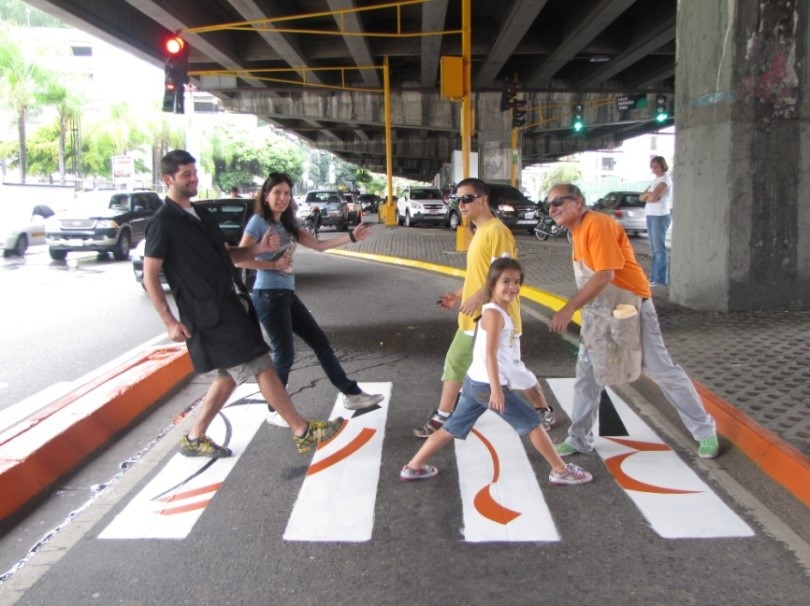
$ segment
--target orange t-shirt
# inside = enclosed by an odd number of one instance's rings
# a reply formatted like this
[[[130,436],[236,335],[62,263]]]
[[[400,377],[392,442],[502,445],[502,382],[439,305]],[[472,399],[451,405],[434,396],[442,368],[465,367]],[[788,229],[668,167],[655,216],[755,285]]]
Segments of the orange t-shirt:
[[[595,272],[606,270],[614,270],[614,277],[611,283],[617,287],[630,291],[643,298],[651,297],[651,290],[646,275],[636,260],[633,249],[623,228],[607,214],[591,211],[584,213],[581,224],[572,232],[573,242],[573,262],[581,261]]]

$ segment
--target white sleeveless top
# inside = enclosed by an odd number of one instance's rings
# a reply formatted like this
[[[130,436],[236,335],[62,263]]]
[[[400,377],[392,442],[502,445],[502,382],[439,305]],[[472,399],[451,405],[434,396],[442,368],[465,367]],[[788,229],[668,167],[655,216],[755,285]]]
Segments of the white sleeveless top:
[[[527,369],[521,360],[520,343],[520,336],[515,330],[514,325],[508,313],[495,303],[487,303],[482,308],[482,315],[485,310],[492,309],[497,310],[501,315],[504,321],[504,325],[499,334],[497,356],[500,384],[516,390],[530,389],[537,384],[537,377]],[[478,382],[489,383],[489,377],[486,365],[486,354],[487,332],[481,325],[480,320],[473,346],[473,360],[467,374],[471,379]]]

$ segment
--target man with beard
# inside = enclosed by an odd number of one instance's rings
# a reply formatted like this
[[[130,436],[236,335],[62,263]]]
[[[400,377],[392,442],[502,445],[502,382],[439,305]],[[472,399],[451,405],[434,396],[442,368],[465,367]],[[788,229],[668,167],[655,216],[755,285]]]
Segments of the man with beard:
[[[204,207],[192,204],[191,199],[197,195],[198,180],[195,159],[185,150],[173,150],[161,160],[162,175],[168,190],[164,204],[147,224],[144,264],[144,285],[172,340],[186,343],[196,372],[204,373],[216,370],[217,375],[204,398],[201,409],[191,430],[182,439],[180,452],[187,456],[227,457],[233,454],[229,448],[215,443],[204,434],[238,384],[254,376],[264,397],[289,425],[299,452],[307,452],[316,444],[332,437],[342,428],[343,418],[330,421],[307,421],[296,410],[276,373],[255,312],[234,263],[247,260],[278,249],[278,238],[269,231],[252,246],[226,248],[224,236],[215,219]],[[166,277],[179,311],[179,321],[173,314],[160,282],[161,270]]]

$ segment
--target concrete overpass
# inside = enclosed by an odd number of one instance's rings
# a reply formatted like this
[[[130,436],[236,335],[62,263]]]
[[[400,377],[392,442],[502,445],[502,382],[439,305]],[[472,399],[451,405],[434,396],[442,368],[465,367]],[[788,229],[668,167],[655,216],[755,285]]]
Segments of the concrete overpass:
[[[576,151],[611,147],[625,138],[655,129],[650,100],[659,94],[672,95],[677,125],[674,177],[676,201],[671,299],[688,306],[726,311],[776,307],[807,307],[810,302],[810,217],[806,193],[810,188],[810,30],[805,0],[476,0],[472,1],[472,83],[475,133],[472,149],[480,154],[479,176],[504,180],[509,175],[511,114],[500,110],[501,80],[515,77],[528,109],[519,153],[521,164],[548,161]],[[382,95],[358,89],[380,89],[379,65],[390,58],[395,175],[430,180],[460,147],[459,107],[439,97],[439,57],[460,54],[461,0],[391,1],[387,9],[357,11],[380,3],[348,0],[31,0],[30,4],[160,66],[162,40],[179,29],[192,46],[191,69],[198,72],[227,71],[229,75],[201,80],[232,111],[253,113],[351,161],[379,172],[384,166]],[[619,111],[614,98],[632,93],[646,96],[649,107]],[[582,103],[588,127],[582,136],[571,135],[572,104]],[[271,81],[260,70],[298,68]],[[316,14],[312,18],[279,21],[284,17]]]

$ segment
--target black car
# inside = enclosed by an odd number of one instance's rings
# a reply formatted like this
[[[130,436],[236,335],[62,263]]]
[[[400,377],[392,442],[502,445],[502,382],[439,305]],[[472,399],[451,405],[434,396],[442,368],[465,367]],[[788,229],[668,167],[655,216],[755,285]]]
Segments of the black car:
[[[194,206],[202,206],[212,213],[224,234],[228,245],[234,247],[238,246],[247,223],[253,214],[253,201],[245,198],[223,198],[217,199],[202,200],[193,202]],[[139,283],[143,284],[143,262],[145,247],[145,239],[139,245],[135,250],[132,261],[135,279]],[[243,279],[249,289],[255,280],[255,270],[243,270]],[[165,283],[162,274],[160,279]]]
[[[493,183],[488,185],[490,191],[488,199],[491,212],[511,229],[520,229],[525,228],[529,234],[534,234],[534,226],[537,222],[539,214],[538,205],[512,186],[503,184]],[[445,225],[453,229],[457,228],[461,220],[461,216],[458,207],[458,201],[455,196],[451,196],[445,220]]]
[[[321,214],[322,226],[332,226],[341,231],[347,231],[350,222],[349,209],[348,203],[344,200],[342,194],[336,190],[315,190],[308,193],[305,199],[305,203],[311,206],[318,206]]]
[[[154,191],[97,190],[80,194],[68,210],[49,219],[46,225],[46,240],[51,258],[55,260],[64,260],[70,251],[94,251],[100,254],[112,253],[116,260],[125,260],[129,258],[131,247],[136,245],[143,239],[147,221],[158,209],[162,203],[160,196]]]

